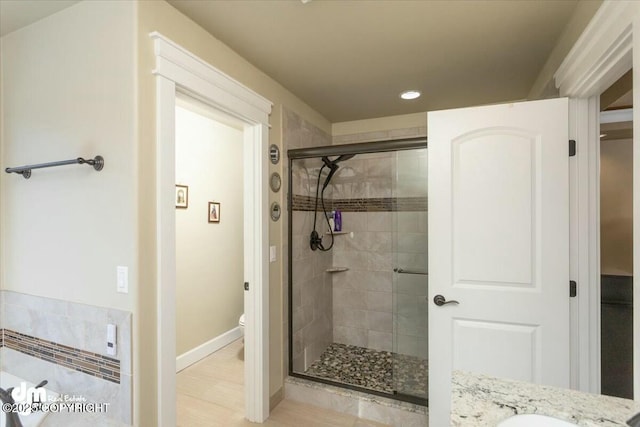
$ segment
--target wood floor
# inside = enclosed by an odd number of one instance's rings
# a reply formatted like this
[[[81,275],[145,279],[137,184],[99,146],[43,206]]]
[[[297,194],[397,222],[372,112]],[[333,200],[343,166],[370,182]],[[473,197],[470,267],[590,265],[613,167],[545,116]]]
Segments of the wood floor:
[[[177,374],[177,410],[179,427],[247,426],[248,427],[257,425],[244,420],[244,388],[243,343],[240,339]],[[297,427],[301,426],[310,427],[380,427],[386,425],[284,399],[273,411],[264,425],[271,427]]]

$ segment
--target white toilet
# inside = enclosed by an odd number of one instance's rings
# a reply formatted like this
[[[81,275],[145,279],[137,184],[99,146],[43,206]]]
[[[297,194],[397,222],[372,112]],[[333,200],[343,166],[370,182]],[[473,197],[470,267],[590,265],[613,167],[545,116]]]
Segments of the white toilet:
[[[244,312],[240,317],[239,320],[239,326],[243,336],[244,336],[245,318]]]

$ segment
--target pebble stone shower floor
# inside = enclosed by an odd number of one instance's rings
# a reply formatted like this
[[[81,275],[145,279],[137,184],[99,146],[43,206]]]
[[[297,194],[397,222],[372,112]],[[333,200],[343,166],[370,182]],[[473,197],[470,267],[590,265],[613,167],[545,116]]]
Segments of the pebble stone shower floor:
[[[332,343],[322,354],[319,359],[310,366],[305,373],[307,375],[361,387],[372,390],[392,394],[396,391],[403,394],[415,395],[426,398],[428,389],[428,371],[427,361],[416,357],[375,350],[356,346],[337,343]],[[395,368],[395,382],[394,379],[394,366]]]

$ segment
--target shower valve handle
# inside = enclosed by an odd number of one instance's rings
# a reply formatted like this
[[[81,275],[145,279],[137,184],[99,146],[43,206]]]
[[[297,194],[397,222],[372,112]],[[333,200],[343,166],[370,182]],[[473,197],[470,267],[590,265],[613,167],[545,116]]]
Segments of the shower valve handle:
[[[455,300],[451,300],[447,301],[445,297],[439,294],[435,296],[433,300],[436,305],[438,306],[442,306],[448,304],[454,304],[458,305],[460,303],[459,302]]]

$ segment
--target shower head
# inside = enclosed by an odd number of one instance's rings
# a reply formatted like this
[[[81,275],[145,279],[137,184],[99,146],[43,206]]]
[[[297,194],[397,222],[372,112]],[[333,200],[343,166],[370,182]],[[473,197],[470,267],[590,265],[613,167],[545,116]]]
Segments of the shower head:
[[[354,154],[346,154],[339,156],[335,161],[334,159],[334,163],[338,163],[345,160],[348,160],[354,157],[356,155]]]
[[[334,160],[330,160],[327,156],[322,157],[322,161],[324,162],[324,165],[330,169],[329,173],[327,176],[323,185],[323,191],[327,187],[332,177],[335,173],[339,167],[337,163],[353,158],[356,154],[345,154],[340,156]]]

